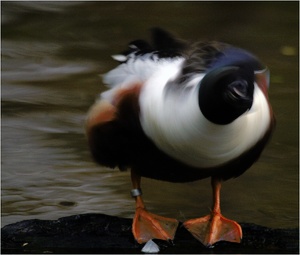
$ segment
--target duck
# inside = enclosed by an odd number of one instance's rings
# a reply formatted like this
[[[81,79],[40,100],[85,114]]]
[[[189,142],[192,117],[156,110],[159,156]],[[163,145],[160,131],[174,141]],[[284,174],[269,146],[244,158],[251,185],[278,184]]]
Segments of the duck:
[[[141,178],[150,178],[166,182],[178,183],[191,182],[207,178],[211,179],[213,201],[211,211],[205,216],[184,221],[183,225],[191,234],[207,248],[220,241],[240,243],[242,239],[242,228],[236,221],[223,217],[220,206],[220,193],[223,182],[241,175],[257,161],[272,135],[275,125],[275,119],[268,95],[270,71],[255,55],[248,51],[223,42],[213,41],[188,42],[161,28],[157,27],[151,29],[151,40],[137,39],[129,43],[127,49],[111,57],[118,62],[117,66],[103,75],[103,82],[109,88],[100,94],[88,111],[86,121],[87,142],[93,159],[100,165],[123,171],[130,170],[132,186],[131,195],[135,200],[135,213],[132,224],[132,232],[135,239],[140,245],[155,239],[173,241],[179,224],[178,220],[151,213],[146,207],[142,197]]]

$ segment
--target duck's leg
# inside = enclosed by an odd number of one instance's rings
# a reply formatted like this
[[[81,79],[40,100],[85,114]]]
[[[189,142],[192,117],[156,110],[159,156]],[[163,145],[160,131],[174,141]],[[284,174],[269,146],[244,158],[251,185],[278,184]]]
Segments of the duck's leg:
[[[173,240],[175,235],[176,230],[178,226],[178,221],[175,219],[162,217],[151,213],[146,210],[144,203],[142,199],[142,194],[140,185],[141,181],[141,176],[137,174],[134,170],[131,170],[131,177],[133,186],[133,190],[131,192],[132,196],[136,199],[136,210],[132,226],[132,231],[135,238],[137,242],[141,244],[147,242],[152,239]]]
[[[189,232],[205,246],[210,247],[215,243],[221,241],[235,242],[239,243],[242,238],[242,230],[240,226],[237,222],[230,220],[226,218],[221,214],[220,205],[220,198],[221,180],[217,178],[212,178],[213,200],[213,209],[210,215],[200,218],[192,219],[185,222],[184,221],[184,225]]]

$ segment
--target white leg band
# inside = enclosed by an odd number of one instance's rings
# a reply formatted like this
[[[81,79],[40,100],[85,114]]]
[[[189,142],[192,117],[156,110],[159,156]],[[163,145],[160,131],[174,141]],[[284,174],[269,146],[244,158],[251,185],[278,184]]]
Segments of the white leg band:
[[[142,195],[142,193],[141,189],[132,189],[131,191],[131,195],[132,197],[136,197]]]

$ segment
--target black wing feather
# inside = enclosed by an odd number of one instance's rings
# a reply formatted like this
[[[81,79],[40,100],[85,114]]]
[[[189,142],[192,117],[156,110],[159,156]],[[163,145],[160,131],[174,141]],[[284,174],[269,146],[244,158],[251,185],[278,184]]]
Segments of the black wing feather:
[[[156,54],[155,55],[160,58],[172,58],[184,55],[186,50],[188,49],[188,44],[185,42],[175,37],[170,33],[160,28],[151,28],[151,41],[147,42],[146,40],[138,39],[133,41],[128,44],[128,49],[122,52],[121,55],[127,56],[133,54],[137,57],[137,56],[141,56],[150,53]]]

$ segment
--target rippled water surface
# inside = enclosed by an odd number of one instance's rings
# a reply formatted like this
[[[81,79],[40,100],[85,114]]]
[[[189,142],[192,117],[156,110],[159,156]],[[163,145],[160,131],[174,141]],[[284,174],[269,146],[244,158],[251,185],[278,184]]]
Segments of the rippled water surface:
[[[84,132],[84,123],[86,112],[98,94],[105,89],[99,76],[117,65],[109,56],[123,50],[128,42],[139,37],[148,37],[147,30],[154,26],[164,27],[189,40],[209,39],[220,40],[248,49],[260,57],[271,69],[270,99],[277,117],[277,128],[272,140],[257,163],[241,177],[225,182],[222,191],[222,209],[225,216],[241,222],[250,222],[277,228],[298,226],[298,73],[298,2],[250,2],[246,3],[210,2],[48,2],[1,2],[2,8],[1,132],[2,226],[14,222],[27,219],[52,219],[80,213],[103,213],[131,218],[134,213],[134,203],[130,196],[131,183],[128,172],[121,172],[98,166],[91,160]],[[208,214],[211,204],[210,179],[184,184],[176,184],[142,179],[144,195],[148,208],[154,212],[183,220]]]

